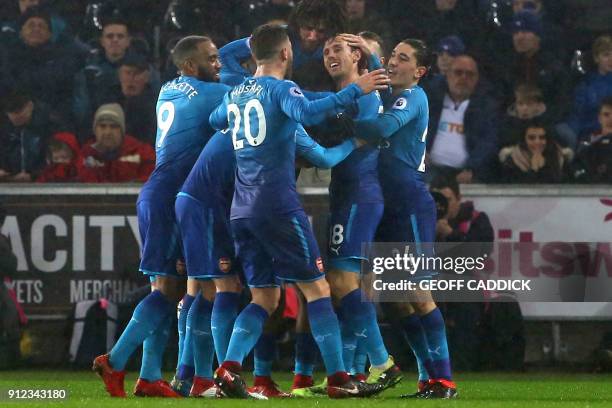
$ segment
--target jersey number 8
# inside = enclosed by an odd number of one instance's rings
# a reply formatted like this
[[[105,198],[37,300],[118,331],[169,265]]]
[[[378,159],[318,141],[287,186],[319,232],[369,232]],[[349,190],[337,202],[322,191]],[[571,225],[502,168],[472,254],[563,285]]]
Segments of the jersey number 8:
[[[232,119],[230,115],[234,116],[233,120],[232,137],[235,151],[244,148],[244,141],[236,138],[241,125],[242,119],[244,117],[244,135],[248,143],[254,147],[261,145],[266,137],[266,121],[263,107],[260,101],[256,99],[251,99],[245,104],[243,113],[241,114],[239,106],[236,104],[231,104],[227,106],[228,123],[232,123]],[[258,127],[256,136],[253,136],[251,129],[251,119],[250,115],[252,110],[256,112],[258,123]]]

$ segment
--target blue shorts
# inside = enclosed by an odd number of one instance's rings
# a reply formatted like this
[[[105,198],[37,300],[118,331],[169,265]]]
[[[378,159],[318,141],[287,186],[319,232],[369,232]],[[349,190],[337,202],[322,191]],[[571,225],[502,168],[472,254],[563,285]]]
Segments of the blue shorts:
[[[362,244],[373,242],[378,225],[382,217],[384,208],[384,204],[380,203],[355,203],[350,206],[336,209],[332,209],[329,224],[329,235],[328,250],[329,268],[359,273],[361,269],[361,261],[368,258],[363,256],[362,249]]]
[[[401,192],[395,191],[393,198],[388,200],[376,236],[376,242],[399,242],[413,244],[415,255],[435,256],[435,247],[437,214],[435,202],[424,184],[418,184],[409,189],[405,189]],[[436,271],[418,271],[413,278],[417,279],[426,279],[438,273]],[[408,191],[409,195],[405,195]]]
[[[270,218],[249,218],[232,220],[231,225],[235,243],[236,255],[240,259],[246,280],[249,287],[273,287],[279,285],[279,281],[298,282],[306,282],[318,280],[324,277],[324,270],[318,247],[309,221],[305,213],[301,210],[289,214]]]
[[[161,201],[157,202],[147,200],[142,200],[137,203],[137,213],[139,230],[142,244],[140,268],[140,271],[148,275],[179,276],[176,270],[176,262],[181,256],[181,250],[180,233],[175,220],[174,207],[174,202],[169,203]]]
[[[180,228],[187,273],[189,278],[204,279],[223,278],[234,275],[236,269],[233,243],[230,230],[228,216],[225,210],[219,206],[209,206],[185,193],[179,193],[176,199],[175,207],[177,222]]]

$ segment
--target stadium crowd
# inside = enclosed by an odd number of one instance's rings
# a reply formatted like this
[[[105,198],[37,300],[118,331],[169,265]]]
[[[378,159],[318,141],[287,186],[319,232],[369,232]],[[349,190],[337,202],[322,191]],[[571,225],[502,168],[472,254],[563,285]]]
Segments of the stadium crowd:
[[[298,34],[304,55],[320,55],[323,41],[334,33],[370,31],[379,35],[387,50],[400,40],[409,37],[422,38],[438,52],[435,68],[422,83],[429,97],[430,113],[427,162],[432,176],[441,173],[455,175],[459,183],[557,183],[561,182],[612,183],[612,3],[604,1],[488,0],[340,0],[346,15],[322,16],[319,22],[298,21],[292,14],[294,0],[164,0],[152,5],[142,0],[125,2],[110,0],[9,0],[0,13],[0,97],[2,112],[0,119],[0,182],[118,182],[145,181],[154,166],[155,104],[161,84],[175,75],[168,53],[177,40],[187,34],[208,34],[221,46],[249,34],[255,26],[272,20],[289,23]],[[322,65],[314,69],[307,58],[293,76],[305,89],[326,90],[333,89]],[[248,69],[248,60],[239,68]]]

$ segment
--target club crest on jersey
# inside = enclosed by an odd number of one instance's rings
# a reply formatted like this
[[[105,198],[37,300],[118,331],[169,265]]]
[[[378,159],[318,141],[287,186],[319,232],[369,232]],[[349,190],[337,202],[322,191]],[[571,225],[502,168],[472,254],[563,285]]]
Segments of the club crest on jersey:
[[[322,273],[324,272],[324,268],[321,256],[316,259],[316,265],[319,271]]]
[[[393,109],[403,109],[407,106],[407,102],[406,98],[402,97],[398,99],[397,99],[392,108]]]
[[[296,87],[291,87],[289,91],[292,96],[299,97],[304,97],[304,95],[300,89]]]
[[[232,263],[230,259],[225,257],[221,257],[223,258],[220,258],[218,264],[220,271],[224,273],[228,273],[231,269]]]

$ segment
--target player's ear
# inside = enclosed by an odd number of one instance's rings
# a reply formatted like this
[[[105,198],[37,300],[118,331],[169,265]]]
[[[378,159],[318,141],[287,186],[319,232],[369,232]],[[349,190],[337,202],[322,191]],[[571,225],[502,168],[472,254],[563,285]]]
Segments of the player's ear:
[[[415,72],[415,79],[422,79],[427,73],[427,68],[424,66],[418,66]]]
[[[280,56],[282,61],[287,61],[289,58],[289,49],[285,47],[283,48],[282,48],[280,52]]]

